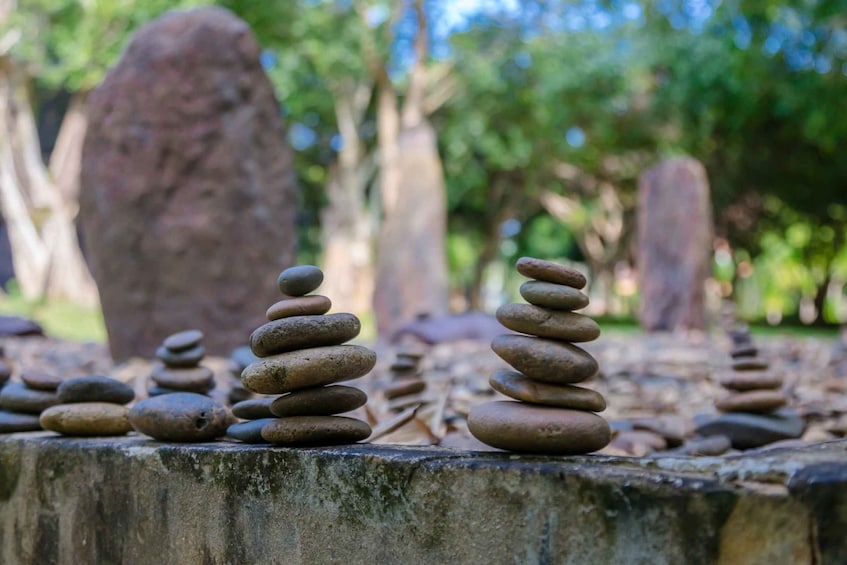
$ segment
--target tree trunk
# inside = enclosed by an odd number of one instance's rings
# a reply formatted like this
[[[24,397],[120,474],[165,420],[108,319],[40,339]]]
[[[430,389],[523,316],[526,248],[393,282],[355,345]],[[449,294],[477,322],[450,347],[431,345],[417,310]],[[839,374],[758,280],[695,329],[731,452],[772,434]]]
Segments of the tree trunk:
[[[40,155],[39,146],[25,75],[10,59],[0,57],[0,201],[4,220],[8,230],[17,281],[24,297],[35,300],[45,296],[68,299],[83,306],[95,307],[98,302],[96,287],[81,253],[74,222],[78,204],[73,188],[77,180],[61,179],[69,187],[67,200],[49,176]],[[84,120],[81,134],[73,135],[60,131],[60,138],[65,138],[61,172],[77,176],[84,132]],[[71,121],[79,132],[79,116],[75,115]]]

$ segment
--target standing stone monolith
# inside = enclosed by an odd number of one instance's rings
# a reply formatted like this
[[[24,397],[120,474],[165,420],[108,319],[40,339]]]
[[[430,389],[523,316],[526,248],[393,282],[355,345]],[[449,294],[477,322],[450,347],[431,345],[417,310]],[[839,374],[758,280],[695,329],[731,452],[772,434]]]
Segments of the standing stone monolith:
[[[89,124],[83,152],[80,212],[84,241],[99,290],[113,358],[144,356],[156,348],[162,336],[189,326],[202,330],[209,354],[227,354],[262,322],[265,305],[273,301],[277,291],[271,282],[279,265],[293,264],[296,243],[295,224],[297,193],[291,154],[274,91],[259,62],[260,47],[247,24],[222,8],[205,7],[168,13],[137,30],[117,65],[89,96]]]
[[[704,283],[710,271],[713,227],[708,181],[704,166],[693,158],[674,158],[662,162],[643,173],[639,180],[638,193],[638,262],[641,296],[641,323],[646,331],[664,331],[704,329],[706,325]]]

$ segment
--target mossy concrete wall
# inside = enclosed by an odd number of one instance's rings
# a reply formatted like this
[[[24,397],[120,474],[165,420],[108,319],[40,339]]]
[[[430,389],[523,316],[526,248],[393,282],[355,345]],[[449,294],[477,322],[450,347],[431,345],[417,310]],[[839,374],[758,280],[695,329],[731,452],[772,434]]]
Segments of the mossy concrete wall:
[[[731,458],[633,459],[591,456],[556,459],[440,449],[361,446],[315,449],[281,449],[222,443],[194,445],[163,444],[136,437],[116,439],[64,439],[41,433],[8,435],[0,439],[0,564],[130,564],[463,563],[687,563],[846,563],[847,551],[847,442],[835,442],[801,450],[784,450]]]

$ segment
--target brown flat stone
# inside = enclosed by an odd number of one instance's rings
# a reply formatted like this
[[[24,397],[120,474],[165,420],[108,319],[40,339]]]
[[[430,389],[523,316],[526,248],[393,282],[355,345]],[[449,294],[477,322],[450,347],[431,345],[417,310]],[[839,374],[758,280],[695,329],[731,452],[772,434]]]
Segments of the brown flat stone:
[[[565,285],[578,289],[582,288],[586,285],[587,281],[584,275],[577,270],[563,265],[540,259],[528,257],[522,257],[516,263],[516,269],[518,273],[527,277],[541,281]]]
[[[600,326],[592,319],[584,315],[571,312],[551,310],[528,304],[512,303],[501,306],[496,312],[497,320],[508,329],[518,332],[546,338],[572,342],[585,342],[595,340],[600,334]]]
[[[499,392],[514,399],[537,404],[597,412],[605,411],[606,403],[601,394],[589,389],[565,384],[557,385],[535,381],[518,372],[503,369],[494,372],[488,381],[492,387]]]
[[[518,371],[535,380],[556,384],[569,384],[581,382],[597,373],[599,367],[597,361],[588,353],[577,346],[562,342],[534,337],[515,335],[500,335],[493,340],[491,346],[495,353]]]
[[[151,375],[151,379],[160,386],[167,388],[182,390],[206,390],[214,385],[214,376],[213,372],[209,367],[201,366],[186,368],[168,368],[159,364],[154,370]]]
[[[53,406],[40,414],[40,423],[44,429],[71,436],[109,436],[124,435],[132,430],[128,417],[129,409],[122,405],[103,402],[83,402]]]
[[[557,310],[573,311],[586,307],[589,303],[589,297],[575,288],[564,285],[534,280],[524,282],[520,287],[520,294],[529,303],[537,306]]]
[[[743,391],[762,389],[777,389],[781,387],[783,383],[782,375],[766,370],[754,371],[734,372],[725,374],[720,377],[719,381],[722,387],[732,390]]]
[[[286,298],[277,302],[267,309],[266,316],[269,321],[295,316],[318,315],[322,315],[329,311],[332,305],[331,301],[328,297],[321,295],[311,295],[307,296]]]
[[[23,372],[20,376],[21,380],[26,384],[26,386],[32,389],[48,391],[55,391],[65,378],[52,374],[33,372]]]
[[[276,445],[295,446],[321,446],[354,443],[366,439],[371,433],[371,427],[366,423],[357,419],[340,416],[294,416],[275,420],[262,427],[261,436],[267,441]]]
[[[364,392],[354,387],[338,385],[312,388],[293,392],[276,398],[270,407],[271,414],[278,417],[303,416],[327,416],[351,411],[366,404],[367,396]]]
[[[423,391],[426,387],[426,381],[419,378],[400,378],[392,381],[383,391],[385,398],[389,400],[406,395],[415,394]]]
[[[279,319],[265,324],[254,331],[249,339],[253,353],[259,357],[263,357],[304,348],[316,348],[322,346],[338,345],[355,338],[359,333],[361,328],[360,321],[355,315],[347,313],[339,313],[320,316],[298,316]]]
[[[304,349],[283,353],[262,359],[246,367],[242,374],[242,383],[247,389],[264,394],[280,394],[300,389],[331,384],[336,382],[355,379],[367,374],[376,364],[376,353],[365,347],[353,345],[336,345]]]
[[[767,361],[757,357],[742,357],[734,360],[732,364],[732,369],[740,371],[753,370],[762,370],[767,369],[769,365]]]
[[[777,390],[754,390],[756,391],[741,392],[730,395],[716,402],[715,407],[722,412],[742,412],[761,413],[770,412],[779,408],[787,404],[787,398],[783,393]]]
[[[190,329],[173,334],[167,337],[163,342],[164,347],[174,352],[180,352],[198,345],[202,342],[204,335],[202,331],[194,329]]]
[[[239,402],[232,406],[232,414],[238,418],[249,420],[255,420],[275,417],[271,411],[271,404],[279,397],[275,396],[265,396],[267,397],[253,398]]]
[[[468,429],[477,439],[491,446],[510,451],[556,455],[581,454],[600,450],[610,442],[611,431],[607,421],[592,412],[571,410],[509,401],[497,401],[475,406],[468,415]]]

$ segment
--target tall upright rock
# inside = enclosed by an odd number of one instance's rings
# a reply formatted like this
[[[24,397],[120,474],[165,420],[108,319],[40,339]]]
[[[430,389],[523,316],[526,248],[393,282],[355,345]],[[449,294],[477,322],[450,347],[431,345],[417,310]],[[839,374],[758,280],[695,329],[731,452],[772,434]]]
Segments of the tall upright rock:
[[[638,181],[638,266],[641,295],[641,324],[647,331],[668,331],[706,328],[704,284],[710,270],[713,228],[708,180],[704,166],[693,158],[674,158],[662,162],[645,172]]]
[[[99,290],[113,358],[150,355],[165,336],[186,327],[196,327],[205,334],[208,353],[226,353],[244,342],[251,330],[262,322],[265,306],[277,297],[273,279],[279,267],[293,264],[296,245],[297,190],[291,153],[273,90],[259,63],[260,48],[248,25],[225,9],[204,7],[170,12],[137,30],[119,62],[89,97],[89,126],[83,152],[80,212],[84,240]]]

